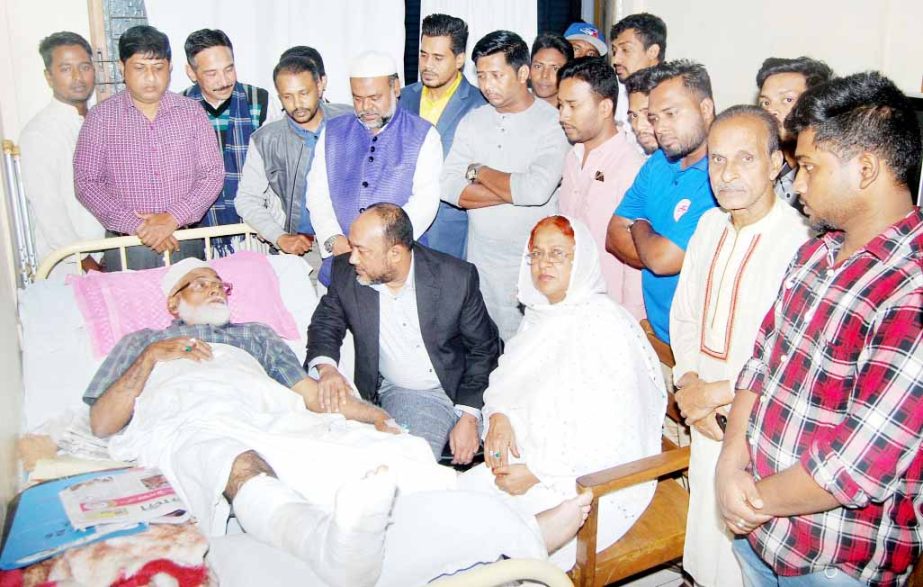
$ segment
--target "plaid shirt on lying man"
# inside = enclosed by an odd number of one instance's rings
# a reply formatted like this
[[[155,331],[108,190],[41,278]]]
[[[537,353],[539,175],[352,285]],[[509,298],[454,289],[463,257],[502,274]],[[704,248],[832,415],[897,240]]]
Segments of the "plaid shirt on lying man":
[[[807,575],[833,566],[871,585],[899,585],[920,551],[923,498],[923,453],[920,449],[923,426],[923,346],[920,339],[923,316],[923,215],[917,208],[839,265],[833,263],[843,242],[843,233],[831,233],[802,247],[790,267],[777,302],[765,318],[751,359],[742,371],[736,386],[757,394],[747,433],[754,476],[758,481],[800,463],[819,485],[844,506],[816,514],[774,518],[748,535],[751,545],[778,575]]]
[[[116,344],[96,373],[83,396],[83,401],[92,406],[100,396],[121,377],[150,344],[163,340],[178,337],[191,337],[211,344],[218,343],[232,345],[247,352],[259,362],[269,377],[286,387],[290,388],[307,376],[302,364],[288,345],[271,327],[261,323],[230,323],[220,326],[205,324],[188,324],[178,318],[163,330],[145,329],[127,335]]]

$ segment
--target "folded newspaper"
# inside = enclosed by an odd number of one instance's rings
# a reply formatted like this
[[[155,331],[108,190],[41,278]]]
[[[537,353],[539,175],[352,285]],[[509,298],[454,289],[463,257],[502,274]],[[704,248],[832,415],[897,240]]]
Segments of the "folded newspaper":
[[[155,468],[134,468],[101,475],[73,485],[61,491],[59,495],[65,511],[72,526],[77,530],[106,524],[127,525],[143,522],[154,523],[182,523],[191,519],[186,506],[161,472]]]

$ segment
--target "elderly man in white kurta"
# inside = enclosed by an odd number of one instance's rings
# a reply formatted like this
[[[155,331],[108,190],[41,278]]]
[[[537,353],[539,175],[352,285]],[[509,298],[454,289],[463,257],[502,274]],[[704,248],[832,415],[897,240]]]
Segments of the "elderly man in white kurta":
[[[467,260],[478,267],[481,289],[489,314],[497,325],[502,339],[509,340],[515,333],[522,318],[517,297],[517,282],[523,247],[528,240],[529,232],[538,220],[557,211],[557,188],[562,177],[565,155],[570,147],[558,121],[557,111],[543,100],[535,99],[528,90],[529,64],[529,48],[519,36],[508,31],[494,31],[478,41],[471,54],[478,70],[478,86],[489,103],[472,111],[459,123],[451,151],[446,159],[441,178],[441,197],[445,202],[469,210]]]
[[[807,240],[810,231],[799,213],[776,196],[772,184],[782,163],[775,120],[755,106],[735,106],[722,113],[714,122],[708,136],[710,182],[720,207],[703,215],[688,247],[670,317],[671,343],[676,362],[674,373],[679,389],[675,397],[687,422],[692,428],[692,452],[689,471],[690,503],[683,566],[699,584],[707,587],[742,584],[740,569],[731,549],[732,536],[726,528],[717,509],[714,474],[723,436],[722,420],[733,398],[733,383],[752,350],[761,322],[776,296],[785,271],[796,250]]]

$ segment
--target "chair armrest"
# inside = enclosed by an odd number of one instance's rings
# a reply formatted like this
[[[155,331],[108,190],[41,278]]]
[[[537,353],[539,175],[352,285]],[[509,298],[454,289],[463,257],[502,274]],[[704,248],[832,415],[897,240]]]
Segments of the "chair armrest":
[[[594,499],[621,489],[687,469],[689,465],[690,447],[686,446],[634,461],[621,465],[582,476],[577,479],[577,493],[588,490],[592,491]]]
[[[582,587],[595,584],[597,554],[596,549],[599,506],[600,497],[618,490],[665,476],[688,468],[691,446],[679,448],[579,477],[576,482],[578,493],[591,491],[593,498],[590,514],[577,534],[577,545],[576,563],[570,572],[575,585]]]

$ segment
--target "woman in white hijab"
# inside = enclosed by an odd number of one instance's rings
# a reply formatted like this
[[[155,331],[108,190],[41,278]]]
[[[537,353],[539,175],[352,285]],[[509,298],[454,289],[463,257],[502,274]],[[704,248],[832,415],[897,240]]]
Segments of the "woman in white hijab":
[[[519,300],[525,305],[525,316],[516,335],[508,343],[484,395],[485,439],[485,463],[460,476],[459,487],[503,494],[530,515],[548,509],[576,495],[576,477],[659,453],[666,400],[659,362],[640,327],[629,312],[607,297],[596,248],[587,227],[577,220],[553,215],[538,222],[526,247],[519,275]],[[598,545],[602,549],[612,544],[629,529],[651,500],[656,485],[648,483],[623,490],[600,499]],[[562,569],[569,569],[575,561],[576,548],[574,539],[551,557]]]

